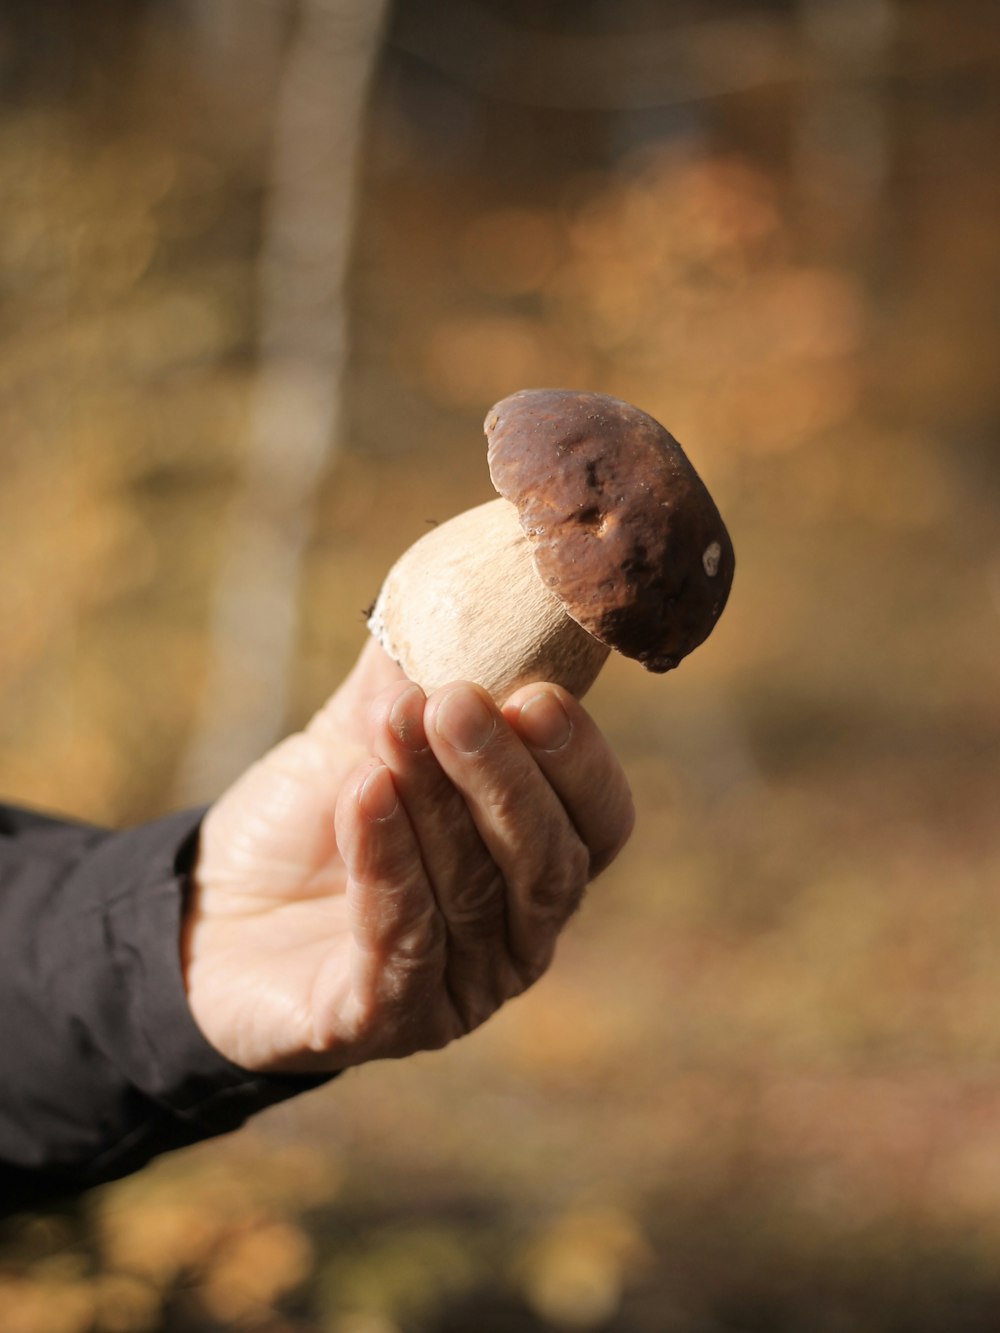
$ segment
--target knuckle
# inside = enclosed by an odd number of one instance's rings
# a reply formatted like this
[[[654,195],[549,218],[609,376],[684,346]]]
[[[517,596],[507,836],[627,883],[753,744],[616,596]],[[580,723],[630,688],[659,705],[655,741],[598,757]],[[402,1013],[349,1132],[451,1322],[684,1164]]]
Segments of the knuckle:
[[[467,877],[448,897],[448,916],[455,926],[467,928],[479,924],[492,926],[503,910],[504,895],[501,877],[496,867],[491,865]]]
[[[498,784],[490,793],[484,805],[489,823],[497,828],[507,830],[518,827],[522,822],[524,814],[521,795],[514,787]]]
[[[392,953],[399,962],[417,966],[437,960],[444,951],[446,933],[444,923],[435,907],[430,907],[421,915],[420,919],[400,931],[392,945]]]
[[[429,1015],[433,1014],[436,996],[440,988],[443,966],[442,961],[424,956],[413,957],[395,952],[383,967],[376,986],[377,997],[383,1016],[404,1031],[414,1026],[422,1030],[426,1026]]]
[[[432,993],[426,996],[424,1004],[414,1009],[410,1007],[407,1013],[400,1018],[400,1053],[441,1050],[463,1033],[444,997],[441,987],[437,985]]]
[[[549,858],[534,879],[529,896],[533,913],[542,919],[560,924],[576,910],[583,896],[590,873],[591,858],[588,849],[574,837],[557,854]]]
[[[454,1008],[463,1033],[468,1033],[483,1025],[508,1001],[526,989],[518,971],[504,950],[497,949],[497,956],[472,969],[468,966],[454,969],[449,988]]]
[[[578,838],[574,838],[567,852],[565,859],[565,871],[571,894],[576,894],[578,899],[582,894],[590,877],[591,865],[591,858],[589,850]]]
[[[471,995],[465,994],[455,1000],[455,1007],[458,1018],[458,1024],[464,1036],[482,1026],[497,1010],[503,1001],[495,1002],[474,991]]]
[[[589,878],[593,879],[610,866],[628,842],[634,829],[635,821],[634,803],[629,795],[614,827],[608,830],[604,837],[594,842],[590,859]]]
[[[588,876],[589,880],[595,879],[605,871],[613,863],[625,843],[616,842],[600,845],[595,848],[590,858]]]

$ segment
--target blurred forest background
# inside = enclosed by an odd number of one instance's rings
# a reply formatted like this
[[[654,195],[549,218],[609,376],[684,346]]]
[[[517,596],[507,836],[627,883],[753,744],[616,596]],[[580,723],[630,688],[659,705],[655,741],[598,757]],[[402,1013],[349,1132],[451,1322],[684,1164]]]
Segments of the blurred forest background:
[[[472,1039],[443,1053],[367,1068],[265,1117],[240,1135],[175,1156],[65,1208],[9,1223],[0,1236],[0,1320],[6,1333],[551,1333],[957,1333],[1000,1328],[1000,527],[997,522],[1000,317],[1000,6],[985,0],[173,0],[4,0],[0,12],[0,687],[0,788],[6,798],[117,825],[211,798],[256,754],[311,715],[364,642],[363,613],[393,557],[427,525],[490,495],[480,422],[496,398],[534,384],[598,389],[636,401],[677,434],[720,503],[738,552],[731,606],[706,647],[666,679],[614,661],[588,699],[633,778],[640,819],[631,848],[593,890],[549,977]]]

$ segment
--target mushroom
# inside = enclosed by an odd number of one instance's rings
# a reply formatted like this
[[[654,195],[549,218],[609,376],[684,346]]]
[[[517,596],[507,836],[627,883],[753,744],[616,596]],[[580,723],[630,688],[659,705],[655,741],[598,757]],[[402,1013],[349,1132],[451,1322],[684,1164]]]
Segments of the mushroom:
[[[612,647],[655,673],[671,670],[710,634],[726,603],[734,571],[733,547],[715,504],[678,443],[657,421],[629,403],[597,393],[541,388],[514,393],[493,406],[485,420],[490,473],[500,498],[465,512],[432,529],[407,550],[389,572],[368,621],[371,632],[405,673],[429,692],[454,679],[477,681],[501,702],[520,684],[541,679],[558,682],[579,698],[594,682]]]

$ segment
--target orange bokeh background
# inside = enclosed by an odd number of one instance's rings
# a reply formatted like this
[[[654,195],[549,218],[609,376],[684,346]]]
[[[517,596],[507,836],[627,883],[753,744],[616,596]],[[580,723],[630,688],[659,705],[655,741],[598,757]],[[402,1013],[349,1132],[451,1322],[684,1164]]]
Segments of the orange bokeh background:
[[[245,1329],[268,1333],[444,1333],[448,1330],[606,1330],[641,1333],[995,1329],[1000,1321],[1000,977],[998,365],[1000,21],[976,0],[714,3],[398,3],[394,10],[337,0],[107,2],[12,8],[0,21],[0,165],[7,199],[0,223],[2,459],[0,788],[7,799],[120,825],[213,797],[253,754],[305,720],[340,679],[364,640],[363,613],[393,557],[433,521],[490,497],[480,422],[490,403],[521,386],[565,385],[619,394],[658,416],[685,445],[726,515],[738,556],[731,606],[710,641],[666,679],[614,660],[587,699],[633,779],[640,819],[631,847],[594,888],[549,977],[475,1036],[446,1052],[364,1069],[267,1116],[237,1136],[182,1153],[61,1209],[7,1223],[0,1239],[0,1312],[7,1333],[126,1333]]]

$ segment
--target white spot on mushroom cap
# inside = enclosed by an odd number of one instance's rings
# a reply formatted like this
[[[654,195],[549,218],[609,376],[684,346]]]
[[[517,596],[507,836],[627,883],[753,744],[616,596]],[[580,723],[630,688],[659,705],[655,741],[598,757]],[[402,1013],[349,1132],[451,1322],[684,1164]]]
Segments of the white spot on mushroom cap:
[[[702,562],[706,574],[710,577],[714,577],[718,571],[721,555],[721,547],[719,542],[714,541],[708,545],[703,553]]]

